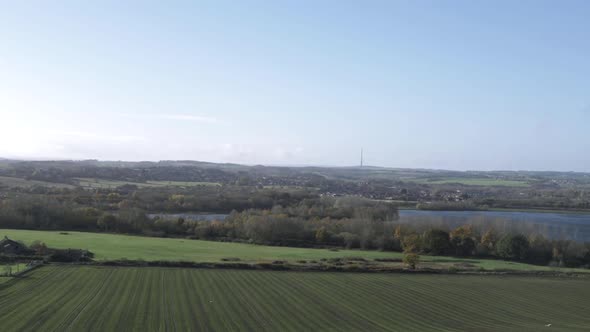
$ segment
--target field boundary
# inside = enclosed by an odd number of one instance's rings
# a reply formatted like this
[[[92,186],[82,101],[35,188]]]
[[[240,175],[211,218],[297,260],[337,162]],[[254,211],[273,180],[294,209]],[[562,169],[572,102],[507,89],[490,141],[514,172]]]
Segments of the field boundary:
[[[15,278],[20,277],[27,273],[28,272],[37,268],[45,264],[44,263],[43,261],[35,261],[28,264],[27,265],[24,269],[10,275],[3,275],[3,277],[8,277]]]
[[[107,261],[102,261],[67,263],[49,263],[53,265],[102,266],[109,267],[158,267],[202,269],[259,270],[285,271],[306,272],[329,272],[348,273],[421,274],[460,275],[501,276],[526,276],[549,277],[586,278],[590,279],[590,273],[578,272],[546,271],[492,270],[472,270],[456,268],[444,269],[428,268],[424,267],[415,269],[411,269],[397,266],[393,267],[384,266],[356,265],[343,266],[322,264],[310,265],[300,265],[287,263],[282,261],[270,262],[248,263],[231,262],[227,263],[205,262],[175,261],[148,261],[126,260],[111,260]]]

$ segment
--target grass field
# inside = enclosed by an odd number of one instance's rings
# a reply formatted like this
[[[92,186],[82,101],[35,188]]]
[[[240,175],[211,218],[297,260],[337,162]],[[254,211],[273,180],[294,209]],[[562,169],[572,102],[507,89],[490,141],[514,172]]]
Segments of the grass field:
[[[199,182],[177,181],[147,181],[146,183],[153,185],[160,186],[179,186],[183,187],[200,186],[221,186],[221,184],[216,182]]]
[[[590,288],[587,280],[570,278],[428,275],[328,273],[157,268],[128,268],[61,266],[48,266],[31,271],[23,277],[0,285],[0,319],[3,331],[213,331],[468,331],[587,331],[589,326],[588,303]],[[553,324],[549,330],[545,324]]]
[[[27,267],[27,265],[23,263],[18,263],[16,264],[0,264],[0,276],[6,276],[8,272],[9,267],[12,274],[16,274],[20,272],[25,270]]]
[[[128,184],[135,185],[139,187],[165,187],[169,186],[180,187],[207,186],[219,186],[219,183],[209,182],[197,182],[175,181],[160,181],[134,182],[111,180],[91,178],[75,178],[79,186],[86,188],[114,188]],[[38,186],[60,188],[75,188],[75,186],[62,183],[57,183],[33,180],[28,180],[20,178],[8,177],[0,176],[0,185],[11,187],[29,187]]]
[[[401,258],[403,254],[395,252],[348,250],[333,251],[325,249],[315,249],[284,247],[279,247],[221,242],[181,239],[158,238],[95,233],[69,232],[65,235],[55,231],[37,231],[0,229],[0,237],[7,236],[12,239],[24,241],[27,245],[36,240],[40,240],[46,243],[49,247],[60,248],[74,248],[87,249],[94,253],[96,260],[111,260],[125,258],[134,260],[141,259],[148,261],[159,260],[205,262],[219,262],[224,258],[238,258],[245,262],[252,262],[282,260],[292,262],[299,260],[314,260],[335,258],[360,257],[370,260],[388,258]],[[496,260],[478,259],[473,258],[465,259],[440,256],[423,256],[422,260],[425,264],[432,263],[445,266],[463,262],[489,270],[499,269],[504,270],[570,271],[581,272],[590,272],[590,270],[555,268]]]
[[[448,184],[457,183],[465,185],[480,186],[498,186],[521,187],[527,187],[531,186],[526,182],[524,181],[508,180],[495,179],[487,178],[450,178],[434,179],[423,178],[415,179],[410,179],[409,181],[426,184]]]
[[[121,181],[115,180],[111,180],[92,178],[76,178],[80,186],[87,188],[115,188],[124,185],[135,185],[138,187],[158,187],[175,186],[180,187],[203,186],[219,186],[219,183],[209,182],[197,182],[175,181],[158,181],[136,182]]]
[[[74,186],[66,184],[49,182],[32,180],[28,180],[19,178],[0,176],[0,185],[11,187],[26,187],[41,186],[45,187],[66,188],[74,188]]]

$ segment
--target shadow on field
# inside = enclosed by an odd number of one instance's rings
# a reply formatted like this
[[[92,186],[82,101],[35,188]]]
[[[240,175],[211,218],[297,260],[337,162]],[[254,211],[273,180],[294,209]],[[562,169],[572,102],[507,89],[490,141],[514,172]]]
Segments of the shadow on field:
[[[471,260],[461,259],[461,261],[459,261],[451,259],[437,259],[430,262],[435,263],[463,263],[476,264],[481,262],[478,260]]]

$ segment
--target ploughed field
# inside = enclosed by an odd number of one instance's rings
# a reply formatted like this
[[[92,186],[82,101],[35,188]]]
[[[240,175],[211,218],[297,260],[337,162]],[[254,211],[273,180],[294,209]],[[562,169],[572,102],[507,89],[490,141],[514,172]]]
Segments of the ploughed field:
[[[590,326],[589,279],[539,277],[344,273],[192,269],[168,268],[73,266],[52,265],[30,271],[22,277],[0,284],[0,319],[3,331],[82,331],[86,330],[109,331],[205,331],[209,330],[292,331],[326,330],[339,331],[538,331],[587,331]]]

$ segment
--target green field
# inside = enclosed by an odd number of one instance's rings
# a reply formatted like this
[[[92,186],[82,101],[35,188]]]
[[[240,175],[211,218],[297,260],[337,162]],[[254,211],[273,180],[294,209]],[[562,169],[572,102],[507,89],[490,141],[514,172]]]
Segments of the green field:
[[[0,285],[0,320],[3,331],[229,331],[443,331],[542,331],[546,324],[552,324],[550,331],[587,331],[590,324],[588,309],[590,290],[587,279],[534,277],[378,274],[185,269],[165,268],[123,268],[67,266],[48,266],[31,271],[24,277]]]
[[[116,188],[120,186],[127,185],[134,185],[138,187],[161,187],[172,186],[181,187],[204,186],[219,186],[219,183],[209,182],[199,182],[177,181],[157,181],[135,182],[112,180],[101,179],[95,178],[77,178],[74,180],[77,180],[79,185],[86,188]]]
[[[6,276],[8,271],[8,267],[10,267],[10,270],[12,274],[16,274],[23,271],[27,268],[27,264],[21,263],[18,263],[14,264],[0,264],[0,276]]]
[[[28,180],[19,178],[0,176],[0,185],[10,187],[27,187],[40,186],[44,187],[67,188],[74,188],[74,186],[66,184],[41,181],[32,180]]]
[[[356,250],[343,250],[333,251],[325,249],[315,249],[267,246],[235,243],[183,239],[158,238],[95,233],[69,232],[65,235],[56,231],[37,231],[0,229],[0,238],[6,236],[12,239],[20,240],[28,244],[36,240],[44,241],[49,247],[60,248],[74,248],[87,249],[94,253],[96,260],[111,260],[125,258],[133,260],[141,259],[146,261],[165,260],[172,261],[219,262],[224,258],[238,258],[244,262],[252,262],[282,260],[292,262],[299,260],[314,260],[335,258],[360,257],[370,260],[388,258],[401,258],[403,254],[395,252],[364,251]],[[578,269],[553,268],[506,261],[471,258],[465,259],[440,256],[422,256],[423,265],[434,264],[438,266],[451,266],[458,263],[468,263],[485,269],[516,270],[561,271],[590,272],[590,270]]]
[[[199,182],[179,181],[148,181],[145,183],[158,186],[178,186],[182,187],[201,186],[221,186],[221,184],[216,182]]]
[[[220,186],[220,183],[210,182],[200,182],[178,181],[157,181],[135,182],[89,178],[75,178],[79,186],[86,188],[100,189],[112,189],[124,185],[135,185],[138,187],[183,187],[206,186]],[[0,186],[17,187],[26,188],[36,186],[60,188],[75,188],[75,186],[70,184],[31,180],[20,178],[0,176]]]
[[[413,179],[409,179],[409,181],[425,184],[452,184],[456,183],[465,185],[478,186],[497,186],[520,187],[527,187],[531,186],[525,181],[509,180],[496,179],[488,178],[457,178],[447,177],[449,178],[433,179],[423,178]]]

